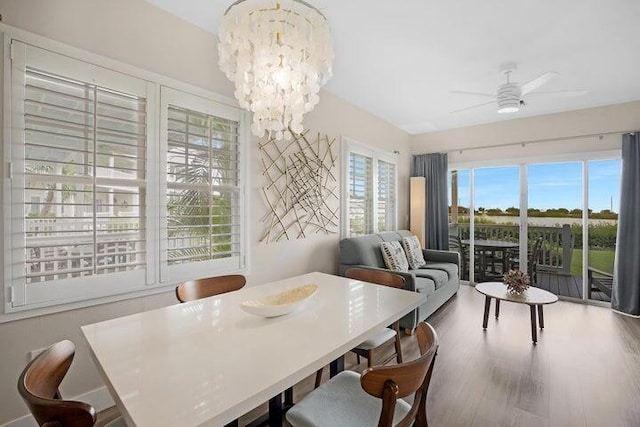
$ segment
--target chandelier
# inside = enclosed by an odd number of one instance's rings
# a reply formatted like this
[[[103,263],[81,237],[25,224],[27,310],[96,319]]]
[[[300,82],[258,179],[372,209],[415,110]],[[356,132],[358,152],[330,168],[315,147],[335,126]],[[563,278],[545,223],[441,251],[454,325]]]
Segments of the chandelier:
[[[235,85],[235,95],[241,107],[253,112],[252,133],[260,138],[266,134],[278,140],[291,138],[291,133],[300,134],[303,130],[302,122],[304,114],[313,110],[319,101],[319,89],[331,77],[333,54],[330,31],[326,17],[316,8],[302,0],[275,1],[271,0],[236,0],[226,11],[221,21],[219,32],[219,67]]]

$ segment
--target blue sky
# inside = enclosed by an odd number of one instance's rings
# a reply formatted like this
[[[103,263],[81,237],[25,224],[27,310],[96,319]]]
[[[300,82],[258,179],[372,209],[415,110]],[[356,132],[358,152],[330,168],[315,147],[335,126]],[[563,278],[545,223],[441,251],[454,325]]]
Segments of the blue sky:
[[[582,207],[582,162],[568,162],[564,163],[532,164],[528,166],[529,200],[529,208],[546,209],[555,208],[578,209]],[[479,168],[475,170],[475,207],[498,208],[519,207],[519,166],[513,167]],[[596,212],[606,209],[611,209],[611,202],[613,198],[613,210],[617,213],[619,204],[621,160],[589,161],[589,208]],[[459,205],[469,207],[469,170],[460,170],[458,175],[459,193]]]

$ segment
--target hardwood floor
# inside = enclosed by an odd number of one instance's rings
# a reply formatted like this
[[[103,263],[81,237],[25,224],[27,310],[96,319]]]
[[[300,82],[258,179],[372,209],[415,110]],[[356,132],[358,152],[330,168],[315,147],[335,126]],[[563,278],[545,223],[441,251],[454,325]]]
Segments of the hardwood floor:
[[[430,426],[468,426],[487,427],[500,426],[597,427],[640,426],[640,321],[619,315],[606,308],[578,304],[564,301],[545,307],[545,330],[539,331],[538,344],[532,345],[530,334],[530,315],[528,307],[518,304],[502,303],[499,321],[493,317],[493,307],[487,330],[482,330],[483,297],[470,286],[462,286],[457,296],[428,319],[439,335],[440,347],[429,392],[427,409]],[[418,352],[415,336],[402,336],[404,360],[415,358]],[[296,401],[312,389],[314,378],[310,377],[294,388]],[[365,362],[357,366],[354,354],[349,353],[346,359],[346,368],[360,371],[365,368]],[[240,420],[240,425],[267,410],[264,405]]]

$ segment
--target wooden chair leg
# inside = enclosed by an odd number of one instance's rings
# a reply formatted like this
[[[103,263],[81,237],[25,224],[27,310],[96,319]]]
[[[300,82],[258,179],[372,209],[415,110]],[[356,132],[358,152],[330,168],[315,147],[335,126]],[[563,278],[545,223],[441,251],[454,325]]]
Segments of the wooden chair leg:
[[[398,333],[395,340],[396,356],[397,362],[398,364],[403,363],[402,353],[402,349],[399,335]]]
[[[399,322],[394,322],[393,327],[393,328],[396,332],[395,343],[396,355],[397,363],[399,364],[403,362],[402,353],[402,349],[400,339],[400,337]]]
[[[322,379],[323,369],[325,368],[321,368],[316,372],[315,387],[313,388],[317,388],[320,386]]]
[[[374,366],[373,363],[373,352],[370,350],[367,351],[367,356],[365,356],[367,359],[368,368],[370,368]]]

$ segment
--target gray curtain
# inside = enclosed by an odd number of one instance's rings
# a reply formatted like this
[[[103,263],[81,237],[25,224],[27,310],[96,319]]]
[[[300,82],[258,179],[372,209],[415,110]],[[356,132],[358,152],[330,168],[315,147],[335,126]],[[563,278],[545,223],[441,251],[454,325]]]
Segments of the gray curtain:
[[[640,317],[640,165],[640,133],[623,135],[622,148],[622,179],[620,199],[620,208],[616,248],[614,274],[612,293],[612,308],[621,312]]]
[[[426,247],[430,249],[438,249],[449,250],[448,233],[448,212],[447,179],[448,161],[446,153],[435,153],[433,154],[414,155],[412,161],[411,176],[421,176],[426,178]]]

